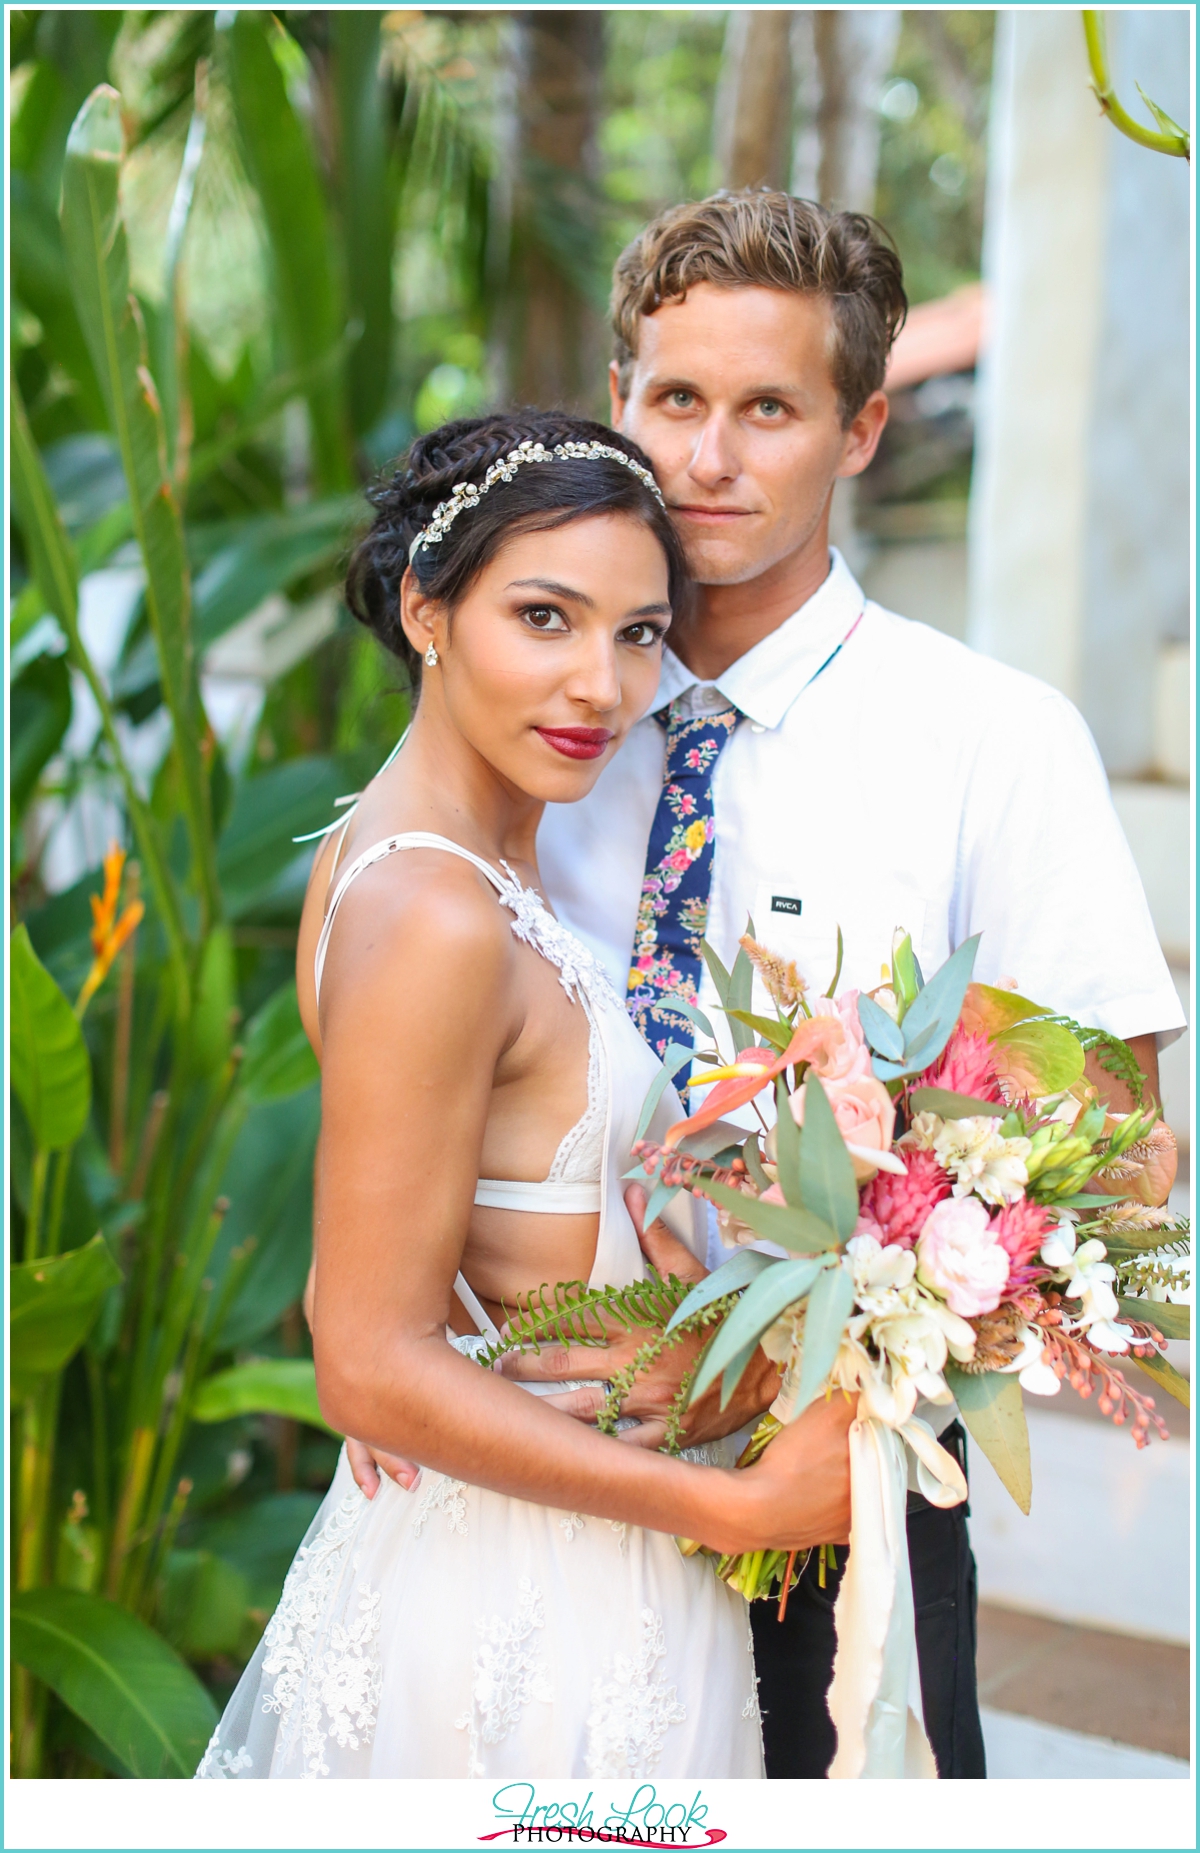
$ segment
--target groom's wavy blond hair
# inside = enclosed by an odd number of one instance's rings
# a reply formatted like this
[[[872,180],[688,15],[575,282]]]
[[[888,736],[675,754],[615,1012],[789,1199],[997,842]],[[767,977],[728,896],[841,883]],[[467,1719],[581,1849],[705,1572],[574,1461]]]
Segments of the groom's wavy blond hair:
[[[843,423],[848,424],[884,380],[889,351],[908,311],[900,258],[885,228],[864,214],[832,211],[811,201],[766,188],[719,192],[701,202],[676,205],[657,216],[623,251],[615,268],[611,307],[620,390],[627,395],[636,357],[640,319],[666,304],[683,301],[691,287],[705,282],[724,288],[762,287],[819,295],[830,303],[834,334],[831,365]]]

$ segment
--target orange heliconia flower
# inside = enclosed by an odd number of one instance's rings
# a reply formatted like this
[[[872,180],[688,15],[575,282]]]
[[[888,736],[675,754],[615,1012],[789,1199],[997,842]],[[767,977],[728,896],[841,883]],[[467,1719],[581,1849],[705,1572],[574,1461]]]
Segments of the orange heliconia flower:
[[[118,918],[118,908],[126,852],[113,842],[103,860],[104,878],[103,894],[89,896],[93,917],[93,925],[90,936],[94,954],[94,959],[76,1004],[76,1012],[81,1016],[93,995],[103,982],[120,951],[144,916],[144,905],[140,899],[134,899]]]

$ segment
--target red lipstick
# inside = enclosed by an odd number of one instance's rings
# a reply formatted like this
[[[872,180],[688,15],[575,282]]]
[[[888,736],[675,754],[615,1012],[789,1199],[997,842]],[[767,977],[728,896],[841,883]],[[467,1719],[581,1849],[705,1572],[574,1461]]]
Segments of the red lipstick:
[[[539,728],[535,729],[545,741],[563,756],[578,760],[589,760],[600,757],[614,736],[611,730],[600,728],[568,727],[564,728]]]

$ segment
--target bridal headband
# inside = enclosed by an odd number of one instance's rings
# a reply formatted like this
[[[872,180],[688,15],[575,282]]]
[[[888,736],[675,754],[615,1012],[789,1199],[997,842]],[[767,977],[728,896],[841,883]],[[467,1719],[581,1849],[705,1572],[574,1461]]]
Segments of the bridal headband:
[[[658,486],[650,472],[620,450],[600,442],[567,441],[549,450],[538,440],[525,439],[488,469],[482,484],[458,483],[448,499],[438,504],[428,525],[416,535],[409,548],[410,565],[419,549],[431,549],[438,545],[457,517],[465,509],[475,506],[497,481],[511,481],[520,465],[571,459],[606,459],[619,463],[642,481],[665,509],[665,504]]]

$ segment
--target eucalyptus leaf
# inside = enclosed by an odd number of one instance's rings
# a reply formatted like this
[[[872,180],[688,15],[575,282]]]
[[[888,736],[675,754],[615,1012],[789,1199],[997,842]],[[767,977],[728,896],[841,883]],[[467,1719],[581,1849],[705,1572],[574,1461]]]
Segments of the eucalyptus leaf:
[[[35,954],[25,924],[19,925],[10,941],[10,1070],[12,1086],[28,1118],[36,1144],[51,1151],[72,1145],[84,1130],[91,1104],[91,1068],[80,1026],[67,999]]]
[[[1166,1358],[1157,1352],[1149,1357],[1132,1359],[1138,1368],[1147,1374],[1156,1384],[1184,1406],[1190,1408],[1190,1380],[1172,1366]]]
[[[709,1017],[696,1005],[686,1000],[673,996],[670,1000],[670,1008],[673,1013],[681,1014],[693,1022],[716,1044],[716,1035]]]
[[[854,1302],[854,1283],[852,1274],[841,1265],[823,1269],[814,1282],[808,1298],[804,1324],[804,1336],[800,1379],[792,1420],[803,1412],[822,1390],[835,1361]]]
[[[810,1069],[804,1084],[804,1119],[799,1158],[799,1179],[802,1203],[807,1210],[835,1230],[840,1239],[845,1240],[853,1233],[859,1214],[859,1200],[853,1165],[820,1079]]]
[[[740,945],[730,974],[727,1010],[733,1044],[738,1053],[753,1045],[754,1039],[752,1031],[745,1021],[745,1017],[751,1010],[754,968],[745,948]],[[749,936],[754,937],[753,921],[748,919],[747,928]]]
[[[1018,1375],[995,1372],[967,1373],[947,1364],[944,1374],[954,1395],[966,1427],[1023,1513],[1030,1512],[1032,1485],[1028,1430]]]
[[[908,1010],[904,1019],[906,1062],[911,1066],[919,1059],[922,1066],[927,1066],[943,1049],[958,1020],[971,976],[981,936],[977,934],[967,939],[928,981]]]
[[[903,1061],[905,1050],[905,1039],[901,1028],[883,1008],[865,993],[860,993],[857,1003],[859,1018],[865,1037],[872,1048],[887,1059],[898,1062]]]
[[[693,1387],[691,1401],[697,1400],[728,1364],[748,1346],[752,1348],[784,1311],[807,1293],[824,1264],[819,1258],[777,1262],[761,1273],[726,1317],[705,1357]]]
[[[758,1034],[765,1042],[781,1053],[790,1045],[794,1032],[792,1026],[779,1018],[769,1018],[749,1012],[731,1009],[727,1013],[731,1020],[739,1022]]]
[[[760,1237],[798,1254],[818,1253],[838,1246],[839,1238],[835,1230],[805,1208],[767,1203],[707,1179],[702,1192],[721,1207],[731,1210]]]
[[[661,1059],[661,1069],[652,1082],[642,1106],[632,1143],[636,1144],[644,1138],[663,1094],[681,1068],[693,1059],[694,1051],[691,1047],[671,1041],[667,1046]]]
[[[702,940],[700,950],[722,1007],[727,1008],[731,1002],[730,987],[731,981],[729,973],[713,949],[706,940]]]
[[[758,1348],[758,1340],[751,1340],[734,1358],[726,1367],[722,1376],[720,1396],[720,1408],[723,1412],[728,1406],[740,1380]]]
[[[1190,1309],[1188,1305],[1138,1298],[1119,1298],[1118,1303],[1122,1318],[1153,1324],[1167,1339],[1190,1340]]]
[[[777,1264],[774,1258],[753,1249],[745,1248],[694,1286],[673,1314],[665,1329],[669,1333],[678,1325],[710,1303],[751,1284],[764,1269]]]
[[[775,1132],[778,1181],[787,1204],[794,1208],[808,1208],[818,1213],[815,1205],[806,1205],[802,1192],[801,1165],[801,1134],[793,1115],[784,1077],[778,1076],[776,1082],[776,1127]]]
[[[908,1097],[914,1113],[931,1112],[945,1120],[970,1117],[1002,1118],[1008,1111],[1004,1102],[987,1101],[981,1098],[962,1095],[949,1090],[933,1087],[924,1087],[911,1090]]]

